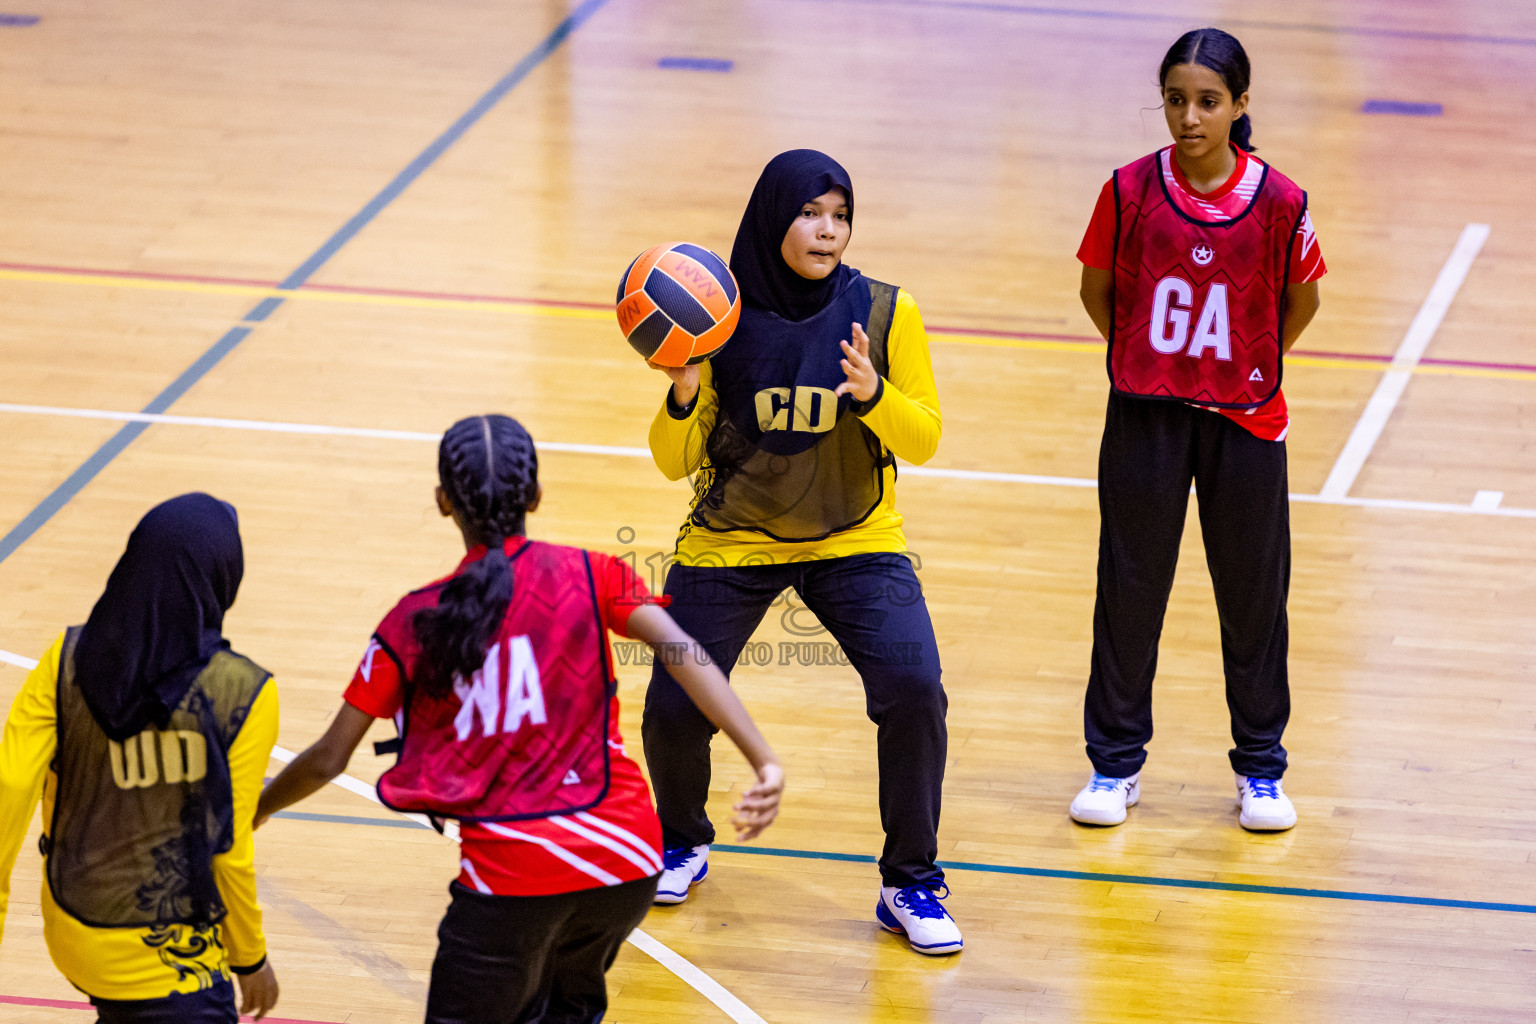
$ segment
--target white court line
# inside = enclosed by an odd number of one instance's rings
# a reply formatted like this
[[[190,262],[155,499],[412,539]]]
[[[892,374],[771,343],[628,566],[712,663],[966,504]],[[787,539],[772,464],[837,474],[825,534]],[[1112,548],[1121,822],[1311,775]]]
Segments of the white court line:
[[[130,422],[193,426],[305,435],[351,437],[438,443],[443,434],[409,431],[192,416],[0,403],[0,412]],[[649,450],[644,448],[549,442],[540,442],[537,447],[548,450],[580,454],[613,455],[632,457],[650,457]]]
[[[1490,232],[1489,224],[1468,223],[1464,229],[1398,348],[1390,365],[1362,413],[1320,492],[1321,497],[1332,500],[1345,499],[1402,395],[1416,367],[1434,336]]]
[[[765,1020],[703,971],[648,934],[637,928],[627,940],[644,952],[712,1002],[737,1024],[768,1024]],[[374,787],[343,773],[332,781],[338,786],[382,806]],[[0,661],[29,670],[37,668],[37,660],[0,649]],[[274,746],[271,757],[286,764],[291,762],[297,755],[282,746]],[[401,815],[429,827],[423,815]],[[457,828],[446,834],[457,842]]]
[[[987,471],[979,471],[908,465],[903,463],[898,471],[902,475],[908,475],[974,481],[1018,483],[1051,486],[1097,488],[1097,480],[1090,478],[1075,478]]]
[[[37,660],[29,658],[6,651],[0,650],[0,662],[9,664],[23,668],[30,671],[36,668],[39,663]]]
[[[435,433],[209,417],[201,417],[0,403],[0,413],[5,413],[205,427],[303,435],[354,437],[436,443],[442,438]],[[1292,501],[1356,507],[1525,518],[1536,518],[1536,509],[1490,506],[1486,501],[1464,505],[1399,499],[1375,499],[1291,493]],[[1078,488],[1097,488],[1096,479],[902,465],[901,475],[970,481]],[[540,451],[647,459],[652,457],[648,448],[540,441],[535,444]]]

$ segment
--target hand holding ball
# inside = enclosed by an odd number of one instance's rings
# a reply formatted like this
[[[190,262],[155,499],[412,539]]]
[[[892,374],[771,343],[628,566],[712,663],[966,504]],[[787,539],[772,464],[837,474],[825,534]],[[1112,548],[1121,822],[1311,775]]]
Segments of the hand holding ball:
[[[734,333],[741,312],[738,286],[726,263],[714,253],[694,244],[680,242],[654,246],[635,259],[620,280],[616,313],[620,327],[631,346],[654,366],[674,368],[699,364],[716,354]]]

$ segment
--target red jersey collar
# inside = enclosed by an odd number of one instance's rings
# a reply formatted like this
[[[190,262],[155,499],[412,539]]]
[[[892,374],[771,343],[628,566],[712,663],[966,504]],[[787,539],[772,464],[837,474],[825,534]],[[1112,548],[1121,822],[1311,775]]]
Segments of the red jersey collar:
[[[464,571],[468,566],[484,557],[488,549],[483,543],[470,549],[454,571],[455,576]],[[510,557],[523,547],[529,542],[526,536],[519,535],[507,538],[504,545],[504,551]]]
[[[1176,153],[1170,152],[1169,161],[1176,183],[1185,193],[1193,198],[1206,202],[1214,203],[1230,194],[1242,179],[1248,167],[1249,154],[1229,141],[1229,145],[1236,154],[1236,164],[1229,178],[1217,189],[1208,193],[1199,192],[1192,187],[1179,164]]]

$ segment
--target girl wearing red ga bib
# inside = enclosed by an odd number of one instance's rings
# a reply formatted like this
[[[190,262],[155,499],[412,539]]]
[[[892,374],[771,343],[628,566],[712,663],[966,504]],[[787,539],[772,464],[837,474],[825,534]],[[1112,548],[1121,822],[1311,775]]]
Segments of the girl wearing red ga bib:
[[[1282,830],[1295,824],[1295,811],[1280,782],[1288,762],[1281,739],[1290,711],[1287,670],[1290,546],[1285,437],[1290,423],[1281,386],[1284,357],[1319,308],[1317,281],[1325,271],[1302,189],[1252,153],[1248,108],[1249,61],[1238,40],[1218,29],[1187,32],[1168,50],[1158,74],[1172,145],[1117,170],[1105,186],[1080,251],[1083,305],[1109,344],[1107,363],[1111,384],[1099,469],[1101,528],[1093,654],[1085,708],[1085,730],[1093,777],[1071,804],[1072,818],[1087,824],[1117,825],[1139,798],[1139,776],[1152,734],[1151,693],[1157,650],[1193,482],[1219,614],[1241,825],[1253,830]]]

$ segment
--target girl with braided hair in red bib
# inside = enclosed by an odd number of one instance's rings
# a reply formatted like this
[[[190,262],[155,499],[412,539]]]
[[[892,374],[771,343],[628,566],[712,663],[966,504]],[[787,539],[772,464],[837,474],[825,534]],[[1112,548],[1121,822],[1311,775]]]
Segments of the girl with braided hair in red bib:
[[[624,752],[607,630],[649,643],[702,711],[737,744],[758,775],[736,806],[738,838],[754,838],[775,817],[784,779],[778,761],[718,669],[697,659],[694,640],[676,625],[624,561],[594,552],[532,541],[524,535],[525,515],[538,507],[537,455],[527,431],[509,417],[493,415],[462,419],[446,433],[440,446],[437,506],[458,525],[468,553],[452,575],[404,597],[379,625],[327,734],[293,761],[262,794],[257,821],[303,798],[339,775],[375,718],[395,718],[400,730],[398,762],[379,779],[379,798],[393,809],[460,821],[461,868],[440,933],[425,1016],[429,1024],[597,1024],[607,1009],[605,973],[652,903],[662,866],[660,825],[639,767]]]
[[[1283,358],[1319,309],[1318,284],[1325,269],[1301,189],[1252,153],[1248,97],[1250,65],[1240,42],[1225,32],[1210,27],[1182,35],[1166,53],[1158,75],[1172,144],[1115,172],[1103,190],[1081,248],[1083,304],[1107,342],[1111,388],[1099,464],[1101,527],[1092,662],[1085,706],[1085,734],[1094,776],[1071,804],[1071,817],[1085,824],[1116,825],[1139,799],[1139,777],[1152,733],[1151,696],[1158,644],[1193,482],[1198,496],[1201,530],[1218,608],[1241,824],[1250,830],[1279,831],[1294,826],[1296,813],[1281,783],[1288,759],[1281,740],[1290,711],[1287,669],[1290,545],[1285,437],[1290,423],[1281,386]]]

